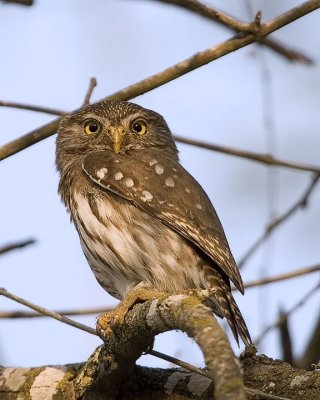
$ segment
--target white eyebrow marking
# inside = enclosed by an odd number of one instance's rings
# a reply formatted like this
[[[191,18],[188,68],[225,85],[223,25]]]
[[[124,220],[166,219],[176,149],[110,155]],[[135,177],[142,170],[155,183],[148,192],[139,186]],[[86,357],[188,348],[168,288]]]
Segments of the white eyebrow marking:
[[[160,164],[156,164],[155,167],[155,172],[159,175],[163,174],[164,170],[164,167]]]
[[[108,169],[104,167],[100,169],[96,172],[96,174],[99,179],[103,179],[107,173],[108,171]]]
[[[116,179],[117,181],[122,179],[123,177],[123,176],[122,172],[118,171],[120,172],[115,173],[114,177],[115,181]]]
[[[174,179],[171,177],[167,177],[165,181],[165,185],[169,187],[174,187],[175,185]]]

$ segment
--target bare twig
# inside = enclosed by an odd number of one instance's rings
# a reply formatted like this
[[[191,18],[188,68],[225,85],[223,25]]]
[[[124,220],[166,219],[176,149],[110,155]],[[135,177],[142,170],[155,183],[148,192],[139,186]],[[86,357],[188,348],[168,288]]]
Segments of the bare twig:
[[[61,116],[65,114],[63,111],[56,109],[45,107],[32,105],[21,103],[6,101],[0,101],[0,107],[6,107],[20,109],[45,113],[53,115],[57,115]]]
[[[108,312],[113,310],[113,308],[95,308],[81,309],[71,310],[49,311],[41,307],[37,306],[38,308],[36,313],[31,312],[17,311],[0,312],[0,318],[7,319],[31,318],[46,317],[52,317],[51,313],[56,315],[60,315],[60,317],[74,315],[81,315],[100,314]],[[315,266],[304,268],[287,273],[268,278],[252,281],[243,285],[246,289],[267,284],[281,281],[297,277],[318,271],[320,270],[320,265],[315,265]],[[44,310],[47,312],[43,313],[39,310]]]
[[[290,162],[278,159],[276,159],[272,156],[268,154],[250,152],[250,151],[241,150],[224,146],[217,145],[193,139],[191,139],[179,136],[175,136],[175,141],[182,143],[196,146],[202,148],[230,155],[244,158],[263,163],[267,165],[271,165],[304,171],[313,172],[320,175],[320,167],[309,165],[297,163]]]
[[[94,88],[97,86],[97,82],[95,77],[91,77],[90,80],[89,86],[86,93],[84,100],[83,105],[85,105],[89,104]]]
[[[284,316],[287,318],[305,304],[311,297],[314,294],[318,291],[320,287],[320,283],[318,283],[318,284],[305,294],[296,304],[279,318],[274,322],[265,328],[262,333],[258,336],[254,342],[254,344],[258,346],[261,341],[266,335],[268,333],[272,330],[276,328],[281,324],[284,317]]]
[[[97,315],[108,312],[114,309],[110,307],[98,307],[100,308],[80,309],[68,310],[64,310],[54,311],[54,313],[59,314],[65,316],[75,316],[80,315],[80,316],[96,314]],[[39,314],[38,312],[24,311],[0,311],[0,319],[9,319],[32,318],[37,318],[50,317],[49,315]]]
[[[111,99],[126,100],[134,98],[175,79],[204,65],[223,56],[263,38],[278,29],[311,12],[320,7],[320,0],[310,0],[298,6],[260,26],[259,31],[255,34],[250,33],[246,34],[242,33],[237,35],[225,42],[198,53],[187,59],[154,75],[106,97],[106,100]],[[5,145],[0,148],[0,161],[50,136],[56,132],[59,125],[60,119],[56,119],[50,123],[43,126]]]
[[[211,6],[204,4],[197,0],[156,0],[164,3],[176,5],[192,11],[208,19],[213,20],[233,30],[234,31],[249,32],[253,33],[257,31],[261,23],[261,12],[257,13],[255,22],[251,23],[243,22],[229,15],[215,9]],[[289,48],[275,39],[265,38],[258,40],[258,44],[268,47],[281,55],[290,61],[299,62],[309,65],[313,64],[313,60],[301,52],[297,50]]]
[[[285,312],[282,310],[280,310],[278,320],[281,321],[279,324],[280,343],[280,347],[282,352],[282,360],[294,366],[294,361],[292,349],[292,343],[290,331],[289,326],[289,319]]]
[[[178,142],[189,145],[233,156],[243,158],[262,163],[266,165],[272,165],[287,168],[303,171],[313,172],[320,175],[320,167],[317,166],[291,162],[274,158],[268,154],[258,153],[253,152],[210,143],[175,135],[174,134],[174,139]],[[64,115],[68,113],[65,111],[60,111],[43,107],[11,102],[0,101],[0,106],[3,105],[9,107],[34,111],[48,113],[54,115]],[[1,147],[0,149],[0,155],[1,153]]]
[[[197,0],[156,0],[161,2],[178,6],[192,11],[207,18],[215,21],[235,31],[245,32],[250,33],[255,33],[258,29],[256,23],[251,23],[243,22],[231,16],[203,3]]]
[[[26,306],[40,313],[48,316],[57,320],[61,322],[82,330],[92,334],[96,334],[96,330],[92,328],[78,322],[72,320],[68,318],[39,306],[17,296],[9,292],[3,288],[0,288],[0,295],[2,295],[10,299]]]
[[[35,243],[37,241],[34,239],[30,239],[19,242],[13,243],[0,247],[0,255],[2,255],[13,250],[19,249]]]
[[[301,208],[305,208],[306,207],[311,194],[316,185],[319,181],[320,175],[315,175],[312,179],[310,183],[307,188],[303,194],[288,210],[278,217],[276,218],[268,224],[264,232],[253,244],[247,251],[238,263],[239,268],[243,267],[243,266],[248,260],[251,256],[259,247],[271,234],[275,229],[292,216]]]
[[[7,3],[13,3],[26,6],[30,6],[33,5],[33,0],[2,0],[2,2]]]
[[[296,364],[298,368],[307,369],[311,369],[312,365],[319,363],[319,367],[320,370],[320,364],[319,362],[320,358],[320,315],[318,315],[318,318],[312,330],[309,338],[303,353],[299,360],[297,360]]]
[[[310,266],[312,267],[303,268],[290,272],[284,274],[280,274],[273,277],[265,278],[251,281],[244,284],[244,288],[248,289],[253,287],[260,286],[268,284],[282,281],[294,278],[315,272],[320,271],[320,264],[316,264],[318,265]]]

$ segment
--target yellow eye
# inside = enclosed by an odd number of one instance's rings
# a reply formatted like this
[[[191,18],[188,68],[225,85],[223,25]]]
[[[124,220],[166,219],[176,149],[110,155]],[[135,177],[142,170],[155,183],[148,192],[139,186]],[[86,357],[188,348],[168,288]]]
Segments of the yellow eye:
[[[136,119],[136,120],[132,122],[131,127],[132,131],[140,135],[144,135],[147,131],[147,125],[145,121],[141,119]]]
[[[84,132],[88,135],[96,134],[100,132],[101,128],[101,123],[93,119],[91,119],[86,121],[85,120],[84,128]]]

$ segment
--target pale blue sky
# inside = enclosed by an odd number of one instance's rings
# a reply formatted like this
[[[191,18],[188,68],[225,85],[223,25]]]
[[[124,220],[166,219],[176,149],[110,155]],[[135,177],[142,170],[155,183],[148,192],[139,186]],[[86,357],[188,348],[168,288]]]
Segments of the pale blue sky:
[[[0,99],[55,107],[66,110],[77,108],[82,102],[90,77],[96,76],[98,84],[93,96],[95,100],[157,72],[199,51],[229,38],[230,32],[191,13],[150,0],[55,0],[36,0],[33,8],[0,4],[0,46],[1,52]],[[2,190],[1,207],[0,244],[32,237],[38,240],[36,245],[1,257],[1,287],[47,308],[56,309],[114,305],[117,301],[106,294],[96,281],[82,254],[77,235],[57,194],[58,177],[54,166],[55,136],[1,162],[0,177]],[[141,105],[162,113],[174,133],[234,147],[260,152],[266,152],[266,139],[263,121],[261,70],[256,46],[249,46],[134,100]],[[319,23],[320,15],[318,11],[277,32],[274,36],[312,56],[318,63],[312,67],[290,63],[267,50],[262,53],[270,74],[276,136],[276,156],[288,160],[319,165],[320,138],[319,133],[320,77]],[[179,144],[182,163],[201,183],[211,198],[223,224],[235,257],[239,259],[262,231],[268,220],[266,167],[256,163]],[[0,320],[0,360],[2,364],[24,366],[84,361],[100,342],[98,338],[51,320]],[[256,278],[263,259],[268,276],[319,263],[320,215],[319,211],[320,191],[319,186],[315,191],[306,210],[300,212],[277,231],[270,246],[258,252],[243,271],[244,282]],[[264,292],[265,302],[261,305],[256,288],[248,290],[245,296],[235,295],[254,339],[277,314],[279,307],[289,308],[314,286],[319,276],[313,275],[270,286]],[[38,113],[0,108],[1,127],[0,144],[5,143],[51,120],[50,116]],[[310,180],[309,174],[279,168],[276,210],[283,211],[301,195]],[[319,311],[319,292],[290,321],[295,352],[302,350]],[[175,333],[159,337],[155,348],[198,364],[203,360],[189,339]],[[300,1],[279,1],[253,2],[254,10],[262,9],[265,21],[296,5]],[[247,20],[244,2],[218,1],[207,2]],[[274,357],[279,356],[277,333],[271,333],[264,341],[260,350]],[[1,297],[0,310],[23,309],[18,305]],[[167,365],[150,357],[144,357],[143,362],[152,365]],[[94,326],[95,316],[77,318],[83,323]]]

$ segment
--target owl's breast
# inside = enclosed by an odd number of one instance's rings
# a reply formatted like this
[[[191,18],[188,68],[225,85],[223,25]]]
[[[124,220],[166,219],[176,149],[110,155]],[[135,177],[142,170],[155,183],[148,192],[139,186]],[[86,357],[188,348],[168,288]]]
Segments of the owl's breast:
[[[80,236],[81,244],[86,257],[98,281],[110,294],[119,299],[123,297],[126,292],[139,283],[143,282],[156,289],[168,292],[172,292],[199,286],[199,272],[197,268],[200,258],[193,246],[181,236],[161,223],[157,218],[153,218],[127,201],[115,195],[103,193],[102,195],[83,193],[75,191],[73,195],[74,210],[73,219]]]

